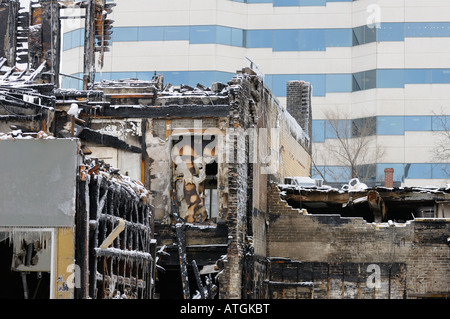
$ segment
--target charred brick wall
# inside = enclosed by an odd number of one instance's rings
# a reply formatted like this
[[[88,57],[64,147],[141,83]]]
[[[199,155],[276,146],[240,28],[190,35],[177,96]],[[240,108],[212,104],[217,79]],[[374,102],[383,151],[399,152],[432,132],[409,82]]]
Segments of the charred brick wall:
[[[359,296],[354,292],[356,287],[367,287],[367,281],[376,269],[379,274],[380,286],[375,288],[370,295],[360,293],[359,298],[409,298],[439,296],[448,296],[450,289],[450,258],[447,240],[450,235],[450,221],[446,219],[417,219],[404,224],[368,223],[361,218],[343,218],[338,215],[311,215],[290,207],[280,197],[279,189],[272,185],[268,196],[270,220],[268,239],[268,256],[285,258],[311,264],[311,278],[327,276],[327,280],[313,280],[309,296],[317,298],[341,298],[347,296]],[[315,263],[324,263],[326,272],[314,270]],[[298,281],[297,277],[286,276],[284,281],[294,283]],[[277,292],[276,297],[280,296],[281,291],[271,290]],[[347,280],[346,274],[350,274],[351,279]],[[278,281],[269,276],[269,281]],[[405,283],[399,279],[405,277]],[[323,288],[326,281],[328,288]],[[394,285],[395,279],[399,282]]]
[[[237,136],[233,134],[227,134],[226,139],[226,143],[231,150],[229,154],[233,158],[228,158],[228,197],[226,222],[228,229],[228,250],[224,273],[221,279],[221,298],[241,298],[242,284],[242,274],[244,250],[246,240],[247,220],[247,191],[249,187],[248,182],[248,162],[240,160],[248,157],[248,142],[242,143],[237,143]],[[247,77],[233,79],[235,86],[230,92],[230,106],[229,129],[246,129],[249,125],[249,108],[250,84]]]

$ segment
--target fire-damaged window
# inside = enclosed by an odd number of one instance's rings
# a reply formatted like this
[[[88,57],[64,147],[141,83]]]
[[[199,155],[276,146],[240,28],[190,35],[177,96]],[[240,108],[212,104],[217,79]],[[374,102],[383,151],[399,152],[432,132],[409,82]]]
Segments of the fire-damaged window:
[[[208,221],[215,222],[218,214],[218,185],[217,181],[218,167],[216,149],[217,138],[215,135],[197,134],[186,134],[184,135],[172,135],[172,146],[171,150],[173,190],[176,195],[177,204],[179,208],[179,217],[189,223],[202,223]]]

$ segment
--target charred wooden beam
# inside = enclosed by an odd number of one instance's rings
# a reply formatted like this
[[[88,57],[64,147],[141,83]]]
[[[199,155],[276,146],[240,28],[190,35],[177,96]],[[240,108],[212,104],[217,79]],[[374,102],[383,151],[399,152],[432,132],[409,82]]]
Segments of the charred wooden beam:
[[[188,278],[187,264],[186,247],[185,242],[184,223],[176,223],[176,235],[178,251],[179,256],[180,268],[182,283],[183,293],[184,299],[190,299],[189,279]]]
[[[17,17],[18,11],[20,6],[19,1],[11,0],[6,1],[2,1],[0,4],[0,57],[5,57],[7,61],[7,65],[11,67],[15,65],[16,61],[17,33]]]
[[[30,69],[40,70],[39,74],[42,82],[47,83],[52,83],[59,87],[60,46],[61,42],[60,21],[60,13],[58,1],[40,1],[30,6],[30,22],[31,26],[29,36],[29,57]]]
[[[129,151],[135,153],[140,153],[142,152],[141,148],[134,146],[130,145],[116,137],[109,135],[100,133],[95,131],[88,128],[83,128],[79,134],[78,137],[83,140],[90,142],[97,143],[102,145],[124,150]]]
[[[129,106],[106,107],[102,110],[96,112],[97,116],[111,117],[116,118],[196,118],[219,117],[229,116],[229,105],[219,105],[215,106],[195,105],[184,106],[180,105],[181,106],[160,107],[156,106],[144,107],[127,107]]]
[[[192,263],[192,265],[194,273],[201,298],[202,299],[206,299],[205,291],[203,285],[197,265],[195,260],[193,260]]]

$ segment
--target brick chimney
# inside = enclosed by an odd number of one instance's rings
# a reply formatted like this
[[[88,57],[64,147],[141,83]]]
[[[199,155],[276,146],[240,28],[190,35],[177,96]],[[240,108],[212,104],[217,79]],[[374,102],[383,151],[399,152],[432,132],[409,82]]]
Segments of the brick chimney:
[[[392,168],[386,168],[384,169],[385,177],[385,187],[389,188],[393,188],[393,177],[394,169]]]
[[[311,85],[309,82],[299,81],[288,81],[286,89],[286,108],[290,115],[295,118],[298,123],[306,134],[311,140],[312,136],[312,121],[311,98]]]

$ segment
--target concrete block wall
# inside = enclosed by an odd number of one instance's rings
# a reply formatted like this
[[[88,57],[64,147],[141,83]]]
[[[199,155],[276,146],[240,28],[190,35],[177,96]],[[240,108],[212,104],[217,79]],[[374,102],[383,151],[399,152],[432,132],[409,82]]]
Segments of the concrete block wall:
[[[317,287],[322,287],[322,293],[315,292],[315,297],[324,298],[341,298],[350,294],[358,280],[345,280],[345,270],[359,266],[360,282],[366,282],[372,272],[368,270],[367,266],[379,267],[381,286],[372,292],[371,298],[411,298],[431,296],[448,296],[450,292],[450,257],[447,239],[450,235],[450,219],[417,219],[408,223],[391,226],[387,223],[368,223],[361,218],[342,218],[338,215],[310,215],[289,206],[280,197],[278,189],[272,184],[268,197],[268,203],[270,220],[267,249],[269,257],[281,257],[306,263],[323,263],[327,264],[328,287],[325,295],[323,281],[317,281]],[[406,275],[405,283],[392,284],[400,278],[395,276],[396,271]],[[296,282],[297,278],[292,278],[288,282]],[[317,274],[313,271],[313,279]],[[333,267],[341,269],[335,271]]]

